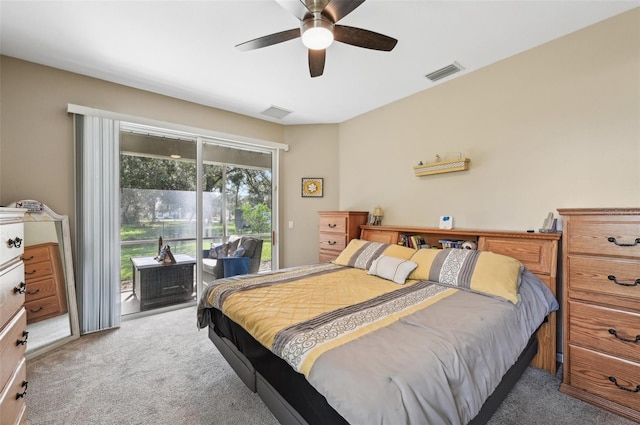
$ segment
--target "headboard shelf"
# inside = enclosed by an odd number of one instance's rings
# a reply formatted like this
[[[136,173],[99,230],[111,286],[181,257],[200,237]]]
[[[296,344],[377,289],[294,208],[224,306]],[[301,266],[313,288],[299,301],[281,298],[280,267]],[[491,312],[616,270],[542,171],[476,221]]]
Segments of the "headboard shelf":
[[[402,239],[403,235],[419,235],[431,246],[440,247],[439,240],[443,239],[462,240],[471,240],[476,242],[479,250],[490,251],[516,258],[541,279],[556,296],[557,287],[558,247],[561,233],[531,233],[520,231],[509,231],[462,229],[446,229],[410,226],[383,226],[361,225],[360,239],[376,242],[398,244]],[[556,371],[556,315],[554,311],[549,315],[548,322],[544,323],[538,331],[539,351],[532,364],[537,367],[544,369],[555,375]]]
[[[459,237],[464,240],[464,237],[477,238],[481,236],[488,237],[500,237],[528,239],[559,240],[562,233],[539,233],[537,232],[531,233],[520,231],[484,230],[456,228],[457,229],[445,229],[426,227],[381,225],[377,226],[369,225],[360,225],[361,233],[361,237],[363,232],[378,234],[376,233],[415,234],[440,235],[448,237]]]

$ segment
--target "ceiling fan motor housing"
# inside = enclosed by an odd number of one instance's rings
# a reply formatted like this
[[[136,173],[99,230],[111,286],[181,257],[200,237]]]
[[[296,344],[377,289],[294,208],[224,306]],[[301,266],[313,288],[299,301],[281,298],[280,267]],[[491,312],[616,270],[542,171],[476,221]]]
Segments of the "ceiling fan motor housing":
[[[333,41],[333,37],[334,23],[324,16],[319,12],[314,12],[312,17],[306,19],[301,22],[301,36],[304,45],[311,49],[318,50],[326,49]]]

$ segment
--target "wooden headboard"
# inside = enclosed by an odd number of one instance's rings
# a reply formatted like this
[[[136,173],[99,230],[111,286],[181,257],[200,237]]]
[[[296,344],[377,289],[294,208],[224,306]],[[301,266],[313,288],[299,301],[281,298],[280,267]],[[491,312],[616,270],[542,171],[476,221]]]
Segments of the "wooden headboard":
[[[400,242],[403,236],[419,235],[431,246],[441,247],[440,239],[470,241],[476,242],[479,250],[490,251],[516,258],[541,279],[556,296],[557,287],[558,247],[561,233],[538,233],[499,231],[491,231],[467,229],[454,229],[448,230],[436,228],[428,228],[405,226],[383,226],[361,225],[360,238],[370,241],[395,244]],[[541,326],[537,333],[539,345],[538,353],[532,362],[533,366],[544,369],[555,375],[557,370],[556,359],[556,313],[552,312],[548,317],[548,321]]]

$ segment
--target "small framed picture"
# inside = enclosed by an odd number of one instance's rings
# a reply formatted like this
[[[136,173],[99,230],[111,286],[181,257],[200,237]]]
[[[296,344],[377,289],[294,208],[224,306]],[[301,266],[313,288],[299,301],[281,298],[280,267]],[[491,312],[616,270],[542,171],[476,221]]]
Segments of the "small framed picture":
[[[302,178],[302,197],[323,197],[323,178]]]

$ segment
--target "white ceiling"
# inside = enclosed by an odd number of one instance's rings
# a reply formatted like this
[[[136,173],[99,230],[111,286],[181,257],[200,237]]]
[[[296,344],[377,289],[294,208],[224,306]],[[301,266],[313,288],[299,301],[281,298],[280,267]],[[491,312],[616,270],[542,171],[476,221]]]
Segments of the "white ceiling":
[[[336,42],[328,48],[324,75],[316,78],[309,77],[306,51],[299,38],[254,51],[240,52],[234,45],[257,37],[297,27],[300,21],[273,0],[238,1],[18,1],[0,0],[0,52],[5,55],[93,77],[283,124],[338,123],[567,34],[640,5],[640,0],[628,1],[617,0],[591,1],[568,0],[434,1],[368,0],[338,23],[372,30],[395,38],[400,41],[392,52],[372,51]],[[455,61],[466,69],[434,84],[425,75]],[[260,113],[273,105],[293,112],[280,121]]]

